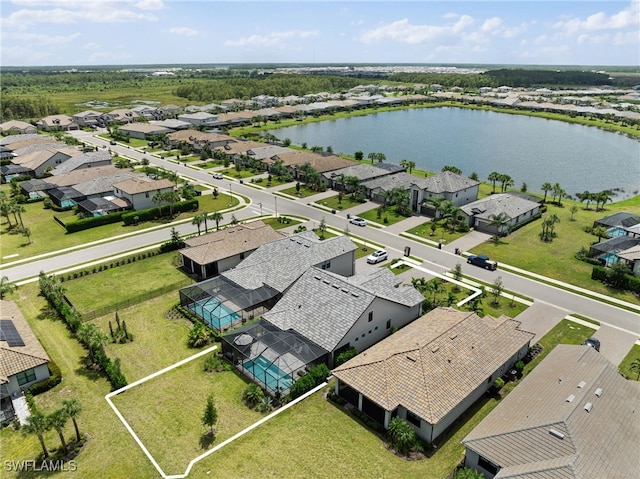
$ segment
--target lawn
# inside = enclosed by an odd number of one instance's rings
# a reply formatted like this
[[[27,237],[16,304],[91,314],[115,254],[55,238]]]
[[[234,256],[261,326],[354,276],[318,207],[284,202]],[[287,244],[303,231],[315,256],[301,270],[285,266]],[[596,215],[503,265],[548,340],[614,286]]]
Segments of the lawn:
[[[78,311],[83,313],[118,304],[124,300],[170,285],[188,281],[188,277],[174,266],[179,257],[178,253],[165,253],[112,268],[69,281],[63,283],[68,298]]]
[[[331,197],[322,199],[323,200],[316,202],[319,204],[331,209],[340,210],[348,209],[358,205],[363,204],[355,199],[349,194],[345,194],[347,195],[343,195],[341,200],[339,201],[340,195],[336,195]]]
[[[296,190],[296,186],[281,190],[279,192],[295,197],[304,198],[318,194],[320,192],[312,189],[305,185],[301,184],[299,191]]]
[[[640,214],[640,207],[635,200],[619,204],[607,205],[606,211],[595,212],[592,205],[590,210],[579,209],[574,216],[574,221],[571,221],[570,202],[565,202],[565,208],[549,205],[546,215],[556,214],[560,219],[555,230],[557,235],[552,242],[542,242],[539,237],[542,221],[538,220],[521,228],[499,241],[499,243],[489,242],[480,245],[470,250],[475,254],[485,254],[500,263],[504,263],[597,292],[640,305],[640,300],[631,294],[610,288],[599,282],[591,280],[592,265],[575,259],[574,255],[583,247],[588,249],[592,243],[597,242],[597,237],[582,230],[586,226],[592,226],[595,220],[612,214],[619,211],[625,211]]]
[[[395,207],[390,206],[385,208],[383,212],[378,216],[379,207],[358,214],[358,216],[367,220],[375,223],[387,225],[391,225],[406,219],[409,217],[401,215],[397,212]]]
[[[70,234],[66,234],[65,230],[54,220],[54,216],[65,222],[75,221],[74,211],[56,212],[50,209],[45,209],[42,202],[24,204],[25,211],[22,215],[25,225],[31,229],[31,244],[27,244],[26,238],[21,235],[8,232],[8,224],[3,216],[0,225],[0,239],[2,243],[2,255],[1,264],[35,256],[53,251],[86,244],[103,239],[110,238],[133,232],[139,232],[151,227],[165,224],[169,222],[168,217],[141,223],[136,226],[125,226],[121,223],[109,224]],[[228,195],[221,191],[217,199],[212,195],[205,195],[198,197],[199,205],[198,212],[185,212],[174,216],[173,221],[192,217],[203,212],[219,211],[229,207],[230,200]],[[239,200],[233,197],[232,207],[239,205]],[[8,186],[3,184],[2,191],[8,192]]]
[[[444,226],[444,221],[436,221],[437,228],[433,234],[431,229],[432,221],[428,221],[406,231],[407,233],[426,239],[437,242],[441,241],[444,243],[449,243],[464,236],[466,233],[452,231]]]
[[[624,376],[628,378],[636,381],[640,381],[640,371],[631,369],[631,366],[634,360],[636,361],[640,360],[640,345],[634,344],[632,348],[627,355],[619,365],[619,370]]]
[[[247,381],[234,372],[207,373],[203,371],[204,358],[198,358],[112,398],[113,402],[127,420],[138,436],[166,473],[173,474],[184,472],[190,460],[249,426],[265,415],[249,409],[241,403],[241,397]],[[203,437],[207,429],[200,423],[208,395],[213,396],[218,412],[215,440]],[[153,398],[151,408],[149,399]]]
[[[253,169],[242,169],[239,171],[235,168],[229,168],[221,170],[217,171],[217,172],[229,177],[240,179],[244,179],[264,173],[265,172]]]
[[[287,216],[280,216],[277,218],[272,217],[270,218],[262,218],[261,221],[270,226],[275,230],[281,229],[303,223],[303,221],[293,219]],[[288,222],[283,222],[283,218],[286,218]]]

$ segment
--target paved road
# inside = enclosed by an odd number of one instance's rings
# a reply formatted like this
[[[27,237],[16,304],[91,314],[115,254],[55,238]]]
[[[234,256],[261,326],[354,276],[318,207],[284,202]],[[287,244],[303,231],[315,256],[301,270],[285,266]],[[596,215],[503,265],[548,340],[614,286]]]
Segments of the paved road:
[[[271,192],[260,190],[234,181],[213,180],[209,174],[147,155],[151,163],[176,171],[180,174],[216,185],[223,191],[230,187],[233,193],[250,198],[251,204],[246,208],[233,213],[239,220],[259,215],[261,209],[264,214],[274,213],[277,208],[279,214],[301,215],[319,223],[324,218],[327,225],[342,231],[348,226],[351,233],[362,236],[397,252],[402,252],[405,246],[411,246],[411,254],[426,260],[424,266],[439,272],[451,270],[459,261],[462,265],[463,273],[492,284],[499,275],[502,279],[504,288],[563,309],[568,313],[574,312],[640,335],[640,314],[584,297],[578,294],[532,280],[505,270],[487,271],[468,264],[461,257],[449,252],[421,244],[399,236],[389,231],[368,226],[361,228],[349,224],[344,212],[334,214],[309,206],[303,202],[275,196]],[[49,257],[26,263],[5,265],[1,273],[13,282],[38,275],[40,271],[51,272],[148,245],[160,243],[169,240],[169,227],[66,253],[57,253]],[[109,146],[113,151],[141,160],[145,155],[134,150],[119,146]],[[88,133],[81,132],[76,135],[88,142],[108,146],[108,142],[92,136]],[[181,235],[197,232],[197,228],[189,223],[176,226]],[[225,219],[231,218],[227,212]]]

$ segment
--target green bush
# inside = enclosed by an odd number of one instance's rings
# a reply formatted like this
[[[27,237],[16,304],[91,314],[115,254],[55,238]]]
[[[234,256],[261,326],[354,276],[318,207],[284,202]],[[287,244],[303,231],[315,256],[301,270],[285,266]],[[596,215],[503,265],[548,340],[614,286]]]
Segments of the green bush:
[[[257,384],[253,383],[249,383],[244,390],[242,394],[242,400],[248,407],[252,409],[258,406],[263,400],[265,396],[264,392]]]
[[[409,423],[398,417],[391,419],[387,432],[387,436],[391,445],[399,452],[406,455],[411,451],[418,442],[418,439],[414,428]]]
[[[43,380],[33,384],[25,389],[25,393],[29,393],[32,397],[47,391],[58,385],[62,380],[62,375],[60,369],[54,361],[50,361],[48,365],[49,370],[50,374],[49,378]]]
[[[335,367],[339,366],[343,364],[354,357],[358,355],[358,350],[354,347],[350,347],[345,350],[337,355],[335,361]]]
[[[100,216],[85,218],[67,223],[64,225],[68,234],[108,224],[116,223],[121,221],[123,213],[121,212]]]
[[[292,399],[299,397],[325,381],[330,374],[329,369],[326,364],[322,363],[310,368],[308,373],[294,382],[290,389],[290,395]]]

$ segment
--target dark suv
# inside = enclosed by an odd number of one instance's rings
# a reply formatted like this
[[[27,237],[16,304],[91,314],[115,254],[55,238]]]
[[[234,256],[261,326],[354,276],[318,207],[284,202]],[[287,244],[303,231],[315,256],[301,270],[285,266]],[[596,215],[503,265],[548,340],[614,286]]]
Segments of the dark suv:
[[[597,338],[591,337],[583,341],[583,345],[585,345],[589,346],[593,348],[597,351],[599,352],[600,348],[600,342]]]
[[[497,270],[497,262],[489,260],[488,256],[482,255],[470,255],[467,259],[467,263],[475,265],[484,268],[488,270]]]

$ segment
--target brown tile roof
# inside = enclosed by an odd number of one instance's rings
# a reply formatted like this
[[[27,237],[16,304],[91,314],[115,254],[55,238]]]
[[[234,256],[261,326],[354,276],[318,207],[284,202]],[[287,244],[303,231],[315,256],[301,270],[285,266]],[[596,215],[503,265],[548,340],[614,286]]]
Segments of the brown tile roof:
[[[290,152],[278,153],[278,157],[283,161],[284,166],[294,167],[309,163],[312,168],[321,173],[355,165],[355,161],[346,159],[333,155],[326,156],[318,153],[306,151],[299,151],[293,150]]]
[[[474,313],[458,311],[450,308],[437,308],[406,326],[395,333],[334,370],[334,375],[388,411],[393,411],[400,404],[431,424],[436,424],[456,406],[481,385],[497,370],[535,336],[531,333],[517,329],[520,323],[503,316],[497,319],[489,317],[481,318]]]
[[[573,345],[558,345],[463,441],[464,445],[502,468],[496,477],[515,477],[525,479],[566,477],[584,479],[637,477],[640,470],[640,456],[637,449],[640,442],[640,389],[637,382],[626,380],[617,372],[617,368],[591,347]],[[590,412],[584,409],[587,403],[591,404]],[[564,437],[551,433],[552,428]]]
[[[287,235],[275,230],[261,221],[256,221],[234,226],[184,240],[188,248],[182,249],[179,253],[200,265],[207,264],[245,252],[254,250],[265,243],[281,239]]]
[[[118,189],[128,194],[139,194],[139,193],[156,191],[174,187],[174,183],[167,179],[154,180],[147,177],[140,178],[131,178],[114,184],[113,187]]]
[[[88,168],[84,168],[75,170],[55,176],[48,177],[44,180],[48,183],[58,186],[70,186],[102,177],[110,177],[122,172],[125,171],[133,172],[133,169],[124,169],[124,170],[111,165]]]
[[[12,163],[35,169],[50,159],[56,154],[61,153],[70,158],[75,155],[79,155],[80,153],[77,149],[69,147],[62,147],[58,148],[49,148],[32,152],[17,157],[12,160]]]
[[[48,363],[50,360],[48,356],[15,303],[10,301],[0,300],[0,319],[11,319],[26,346],[9,346],[6,341],[0,341],[0,383],[4,383],[8,382],[8,378],[23,371]]]
[[[239,154],[247,154],[248,151],[254,148],[259,148],[267,145],[264,143],[253,141],[237,141],[235,142],[230,142],[224,146],[219,146],[215,148],[223,152],[228,155]]]
[[[217,133],[210,133],[187,129],[189,130],[182,130],[171,133],[166,136],[173,141],[183,141],[187,142],[195,140],[201,141],[220,142],[225,141],[234,142],[238,140],[228,135]]]

